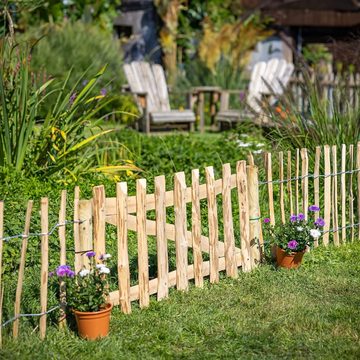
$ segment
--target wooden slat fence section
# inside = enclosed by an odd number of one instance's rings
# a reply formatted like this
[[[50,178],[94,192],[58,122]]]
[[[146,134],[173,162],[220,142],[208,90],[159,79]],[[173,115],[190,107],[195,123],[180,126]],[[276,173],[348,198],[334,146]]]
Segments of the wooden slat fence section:
[[[105,254],[106,250],[105,249],[105,213],[106,215],[105,208],[106,205],[105,200],[105,191],[104,186],[100,185],[102,186],[97,186],[93,188],[93,216],[94,238],[94,250],[96,254],[96,258],[99,263],[99,257],[101,254]]]
[[[337,175],[333,175],[332,180],[333,178],[332,185],[332,228],[334,229],[333,236],[335,246],[339,246],[339,240],[338,221],[338,192],[337,179]],[[337,174],[337,148],[334,144],[334,146],[332,146],[332,155],[333,165],[332,170],[333,174]]]
[[[79,200],[79,218],[81,222],[79,229],[79,237],[80,247],[79,251],[80,251],[79,255],[81,268],[89,269],[90,264],[89,259],[85,254],[88,251],[93,250],[92,223],[93,223],[92,216],[92,200]]]
[[[354,242],[355,237],[354,218],[354,203],[353,182],[353,174],[352,172],[354,168],[354,146],[352,143],[349,147],[349,156],[350,166],[349,171],[350,169],[349,182],[349,218],[351,229],[350,227],[351,237],[350,235],[351,242]]]
[[[321,148],[322,147],[318,146],[317,145],[315,153],[314,166],[314,184],[313,182],[314,190],[314,205],[321,207],[320,206],[320,180],[319,176],[320,172]],[[314,221],[319,218],[320,214],[320,211],[316,211],[315,213],[314,211]],[[315,239],[314,244],[315,247],[319,246],[318,239]]]
[[[287,187],[289,202],[290,215],[293,215],[294,213],[293,202],[292,187],[292,183],[291,179],[292,175],[292,164],[291,151],[288,151],[287,154]]]
[[[346,145],[342,143],[341,152],[341,176],[340,180],[341,184],[341,229],[342,227],[341,234],[341,239],[342,243],[346,243],[346,173],[345,175],[346,167]]]
[[[308,220],[308,209],[309,205],[308,192],[308,170],[309,166],[308,161],[308,156],[307,149],[303,148],[305,149],[301,149],[302,169],[302,177],[301,181],[302,193],[302,209],[305,216],[305,220]]]
[[[325,225],[323,229],[324,231],[323,239],[323,243],[325,246],[329,245],[329,231],[330,227],[331,209],[331,177],[330,154],[330,148],[327,144],[324,147],[324,217]]]
[[[284,224],[286,220],[285,219],[285,212],[284,193],[284,182],[283,184],[284,177],[284,173],[283,156],[283,152],[279,152],[279,170],[280,190],[280,206],[281,220],[282,224]]]
[[[81,269],[81,255],[80,250],[81,252],[80,237],[80,223],[79,206],[80,190],[79,186],[76,186],[74,190],[74,211],[73,218],[74,222],[73,227],[74,245],[75,251],[75,261],[74,265],[75,271],[77,274]]]

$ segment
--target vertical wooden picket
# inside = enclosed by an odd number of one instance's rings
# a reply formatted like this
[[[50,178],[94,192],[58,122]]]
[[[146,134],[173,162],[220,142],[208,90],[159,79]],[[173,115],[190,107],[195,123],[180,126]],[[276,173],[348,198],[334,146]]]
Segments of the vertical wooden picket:
[[[203,263],[201,247],[201,216],[199,186],[199,170],[195,168],[192,172],[192,239],[194,262],[194,270],[195,286],[199,287],[203,287],[203,280],[202,269]]]
[[[94,250],[96,254],[96,258],[97,262],[100,262],[99,256],[106,253],[105,244],[105,189],[103,185],[93,187],[93,220],[94,242]]]
[[[292,174],[292,170],[291,168],[292,166],[291,151],[288,151],[287,154],[287,188],[289,200],[290,215],[293,215],[294,213],[293,203],[292,186],[292,182],[291,178]]]
[[[341,176],[340,180],[341,184],[341,226],[342,230],[341,235],[343,245],[346,241],[346,178],[345,174],[346,168],[346,145],[342,143],[341,154]]]
[[[318,146],[316,148],[314,166],[314,205],[321,207],[320,206],[320,177],[319,179],[320,167],[321,148],[322,147]],[[321,212],[318,211],[314,212],[314,219],[316,222],[316,219],[320,217],[320,213]],[[320,244],[318,244],[318,239],[315,239],[314,244],[315,248],[316,247]]]
[[[296,149],[296,159],[295,178],[295,204],[296,214],[299,214],[300,210],[299,199],[299,176],[300,158],[300,154],[299,149]]]
[[[261,223],[261,217],[259,199],[258,167],[254,166],[247,166],[247,177],[248,195],[249,211],[248,215],[249,223],[249,236],[251,251],[252,266],[256,265],[256,262],[262,261],[263,247],[263,243]]]
[[[249,210],[248,191],[247,176],[246,165],[246,161],[238,161],[236,167],[236,181],[238,193],[239,213],[240,232],[241,250],[243,261],[242,265],[243,267],[243,271],[247,272],[250,271],[255,264],[255,260],[259,260],[256,258],[252,258],[252,252],[251,241],[253,241],[256,248],[258,239],[250,238]]]
[[[138,270],[139,292],[139,299],[140,307],[143,308],[148,306],[150,301],[149,292],[149,277],[148,254],[148,248],[146,230],[146,179],[138,179],[136,182],[136,225],[138,245]]]
[[[267,178],[266,176],[268,192],[269,212],[270,223],[273,227],[275,224],[275,217],[274,206],[273,193],[272,172],[272,158],[271,153],[266,153],[266,170]]]
[[[205,167],[206,177],[207,198],[208,206],[208,218],[209,230],[210,260],[210,282],[214,283],[219,281],[219,270],[218,247],[218,221],[217,208],[215,188],[215,180],[213,167]]]
[[[307,221],[308,217],[308,210],[309,204],[308,199],[309,195],[308,190],[308,165],[309,167],[308,160],[308,155],[307,150],[308,149],[305,148],[301,149],[301,153],[302,167],[301,174],[302,180],[301,178],[302,196],[302,204],[303,212],[305,216],[305,220]]]
[[[226,273],[228,277],[237,278],[238,274],[235,254],[235,241],[233,223],[232,209],[231,198],[231,167],[229,163],[223,165],[222,170],[223,175],[222,188],[223,219],[224,229],[224,236],[225,258]]]
[[[323,229],[324,231],[323,240],[323,244],[328,247],[329,241],[330,218],[331,216],[331,179],[330,146],[325,144],[324,149],[324,218],[325,224]]]
[[[334,175],[333,174],[332,191],[332,213],[333,235],[334,244],[335,246],[339,246],[339,242],[338,221],[338,199],[337,178],[337,148],[335,144],[333,147],[332,145],[332,152],[333,166],[332,170]]]
[[[3,302],[4,288],[2,281],[2,263],[3,245],[4,227],[4,202],[0,200],[0,349],[2,346],[2,311],[3,305],[2,307]]]
[[[117,236],[118,279],[119,297],[119,301],[122,312],[127,314],[131,313],[130,290],[130,271],[129,267],[128,244],[128,239],[127,218],[128,214],[127,207],[127,182],[122,182],[116,184],[116,192]]]
[[[186,236],[187,227],[186,204],[186,190],[185,175],[183,172],[175,173],[174,182],[174,199],[175,221],[175,235],[176,257],[176,286],[178,290],[188,290],[188,279],[187,275],[188,259],[188,246]]]
[[[79,249],[80,269],[83,268],[89,269],[90,265],[88,257],[84,255],[88,251],[93,250],[92,223],[93,225],[92,216],[92,200],[79,200],[79,218],[81,221],[79,228],[79,245],[80,245]]]
[[[157,299],[160,300],[168,297],[168,256],[167,241],[165,232],[166,220],[165,192],[166,191],[165,182],[165,177],[166,176],[163,175],[155,177],[155,199],[156,221],[157,254],[158,287],[157,290]]]
[[[280,206],[281,220],[282,224],[285,224],[285,214],[284,195],[284,174],[283,155],[283,151],[279,152],[279,170],[280,190]]]
[[[30,228],[31,214],[33,205],[33,201],[29,199],[27,206],[24,231],[22,238],[22,242],[20,262],[18,274],[18,279],[16,293],[14,309],[14,316],[16,317],[20,314],[20,310],[22,290],[24,278],[25,263],[26,259],[27,241],[29,233]],[[13,324],[13,337],[17,339],[19,332],[19,318],[16,318]]]
[[[81,270],[81,255],[80,250],[81,252],[80,237],[80,225],[79,220],[80,222],[79,209],[79,204],[80,190],[79,186],[76,186],[74,190],[74,213],[73,218],[74,222],[73,226],[75,255],[75,259],[74,264],[76,274],[77,273]]]
[[[48,235],[49,228],[48,219],[48,198],[41,198],[41,233],[42,231],[41,240],[41,282],[40,293],[41,313],[45,313],[47,310],[47,304],[48,282],[48,266],[49,262]],[[40,333],[40,338],[44,340],[46,333],[46,322],[47,314],[40,315],[39,329]]]
[[[354,160],[354,146],[352,143],[349,147],[350,168],[349,185],[349,219],[351,228],[351,232],[350,239],[351,237],[351,242],[353,242],[355,237],[354,220],[354,203],[353,184],[353,180]]]
[[[66,265],[66,206],[66,201],[67,193],[65,189],[61,193],[61,198],[59,216],[59,227],[58,232],[59,230],[60,250],[60,265]],[[64,281],[60,281],[60,309],[59,324],[60,328],[64,328],[66,325],[66,296],[65,285]]]

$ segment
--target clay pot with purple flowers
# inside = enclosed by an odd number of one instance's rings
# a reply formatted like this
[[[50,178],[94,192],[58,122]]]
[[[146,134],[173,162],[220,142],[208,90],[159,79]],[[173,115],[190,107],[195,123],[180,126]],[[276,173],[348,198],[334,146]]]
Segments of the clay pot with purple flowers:
[[[275,251],[276,257],[276,266],[291,269],[295,269],[299,267],[302,261],[304,253],[313,246],[315,241],[317,242],[321,235],[322,234],[321,229],[325,224],[324,220],[319,216],[314,222],[313,218],[314,218],[313,214],[309,214],[309,218],[307,221],[305,214],[299,213],[300,214],[290,216],[289,221],[283,224],[279,221],[276,225],[272,225],[269,218],[264,218],[264,239],[272,245]],[[308,208],[309,212],[314,212],[318,213],[320,210],[319,206],[313,205]]]

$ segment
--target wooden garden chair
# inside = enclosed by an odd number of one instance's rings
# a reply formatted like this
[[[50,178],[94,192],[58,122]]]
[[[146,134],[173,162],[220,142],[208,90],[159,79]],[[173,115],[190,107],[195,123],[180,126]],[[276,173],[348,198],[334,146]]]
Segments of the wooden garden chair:
[[[124,66],[124,70],[131,92],[135,97],[138,106],[141,112],[142,116],[138,123],[138,130],[148,133],[155,128],[184,128],[191,130],[195,122],[195,114],[191,109],[179,110],[172,110],[170,106],[168,89],[164,72],[162,66],[145,62],[133,62]],[[192,100],[189,97],[189,106]]]
[[[270,104],[274,104],[277,98],[282,95],[289,81],[294,68],[293,64],[289,63],[284,60],[276,59],[272,59],[267,62],[258,62],[254,67],[251,76],[246,98],[246,103],[245,110],[233,109],[229,109],[229,104],[230,94],[239,94],[240,90],[223,90],[221,94],[220,103],[220,109],[216,116],[216,120],[220,125],[220,130],[226,125],[231,127],[231,125],[243,121],[247,118],[251,118],[256,123],[260,125],[266,125],[267,121],[262,112],[262,100],[265,96],[268,97]]]

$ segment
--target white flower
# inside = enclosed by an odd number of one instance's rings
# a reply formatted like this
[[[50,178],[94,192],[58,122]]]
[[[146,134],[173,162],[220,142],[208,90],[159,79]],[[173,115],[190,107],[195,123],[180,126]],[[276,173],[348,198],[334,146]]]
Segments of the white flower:
[[[259,149],[261,150],[256,150],[252,152],[255,154],[259,154],[263,152],[263,150]]]
[[[257,147],[262,147],[266,144],[261,143],[257,143],[256,146]]]
[[[108,274],[110,273],[110,269],[105,266],[104,266],[100,268],[99,273],[102,274]]]
[[[319,230],[315,229],[311,229],[310,231],[310,235],[315,239],[319,238],[321,236],[321,232]]]
[[[103,269],[101,268],[106,267],[106,265],[104,264],[97,264],[96,267],[98,269]]]
[[[107,259],[111,258],[111,254],[107,254],[109,253],[105,254],[101,257],[103,257],[103,260],[107,260]]]
[[[303,227],[299,226],[296,228],[298,231],[303,231]]]
[[[83,277],[87,276],[90,272],[90,270],[86,269],[84,269],[80,271],[79,274],[82,278]]]
[[[251,143],[246,143],[240,140],[238,140],[236,141],[238,146],[241,147],[248,147],[252,145]]]

